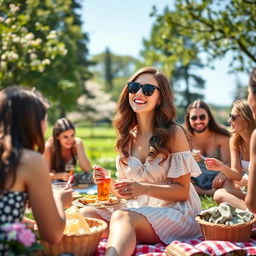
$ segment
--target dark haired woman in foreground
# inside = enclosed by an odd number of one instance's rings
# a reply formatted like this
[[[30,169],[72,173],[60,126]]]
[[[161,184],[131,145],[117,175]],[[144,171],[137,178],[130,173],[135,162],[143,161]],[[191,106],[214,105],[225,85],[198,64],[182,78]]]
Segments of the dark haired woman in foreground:
[[[21,221],[23,217],[26,203],[28,200],[30,205],[40,233],[41,238],[50,242],[58,242],[62,237],[65,226],[65,221],[64,206],[70,206],[72,198],[71,189],[61,190],[53,195],[52,191],[50,178],[48,172],[47,164],[40,153],[44,152],[44,139],[43,135],[47,127],[47,118],[45,102],[41,95],[28,89],[20,87],[12,86],[0,91],[0,177],[0,225]],[[0,249],[0,255],[8,255],[8,247]]]

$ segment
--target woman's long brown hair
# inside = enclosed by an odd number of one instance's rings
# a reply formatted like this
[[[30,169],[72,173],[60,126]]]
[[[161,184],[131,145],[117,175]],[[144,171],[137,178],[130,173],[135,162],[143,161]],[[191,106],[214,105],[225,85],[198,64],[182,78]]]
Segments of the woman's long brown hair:
[[[60,134],[68,130],[73,130],[75,133],[75,127],[73,123],[69,120],[65,118],[60,118],[55,122],[52,135],[52,138],[50,139],[52,151],[52,155],[51,160],[52,158],[51,165],[51,169],[57,172],[64,172],[65,170],[65,164],[66,164],[61,154],[61,146],[59,141],[58,138]],[[71,148],[71,152],[72,160],[75,167],[76,164],[76,159],[74,153]]]
[[[173,101],[174,103],[173,93],[169,82],[167,78],[164,74],[153,67],[144,67],[136,72],[127,82],[135,81],[141,74],[151,74],[155,78],[160,89],[160,104],[156,107],[155,112],[153,123],[153,136],[151,137],[149,142],[150,148],[149,157],[154,158],[160,153],[164,155],[162,162],[165,161],[170,151],[169,146],[170,139],[174,134],[176,125],[175,121],[176,115],[176,111]],[[116,130],[117,134],[116,150],[121,156],[121,161],[124,165],[129,155],[129,145],[132,138],[131,131],[138,125],[135,112],[132,109],[129,103],[129,94],[127,85],[126,84],[120,96],[118,101],[116,114],[113,120],[113,125]]]
[[[232,106],[233,107],[237,110],[238,114],[244,118],[246,123],[247,123],[248,127],[246,128],[249,134],[250,135],[256,127],[256,123],[253,117],[253,113],[247,101],[243,99],[242,99],[234,102]],[[240,134],[234,133],[232,135],[234,138],[234,147],[235,149],[240,151],[242,147],[244,147],[243,143],[243,139]]]
[[[31,90],[26,88],[16,86],[12,86],[5,89],[0,92],[0,194],[5,190],[9,189],[15,184],[17,173],[17,169],[19,165],[22,152],[22,149],[29,149],[44,153],[44,135],[43,137],[41,122],[45,119],[47,107],[47,104],[40,93]],[[7,188],[7,180],[9,177],[11,181],[9,186]]]

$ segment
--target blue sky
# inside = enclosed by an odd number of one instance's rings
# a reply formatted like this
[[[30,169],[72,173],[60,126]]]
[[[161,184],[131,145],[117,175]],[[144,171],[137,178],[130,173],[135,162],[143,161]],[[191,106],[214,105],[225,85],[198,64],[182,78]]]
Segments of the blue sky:
[[[83,0],[83,7],[82,16],[83,26],[83,30],[88,33],[90,38],[89,49],[91,55],[97,54],[103,52],[108,46],[112,52],[122,55],[131,55],[137,58],[142,48],[142,39],[149,37],[154,18],[149,16],[152,6],[155,5],[160,13],[166,5],[171,6],[173,2],[172,0],[130,0],[126,1],[120,0]],[[208,103],[213,103],[219,105],[231,105],[233,100],[233,93],[235,89],[236,79],[239,79],[243,84],[247,85],[247,74],[228,74],[228,62],[231,57],[228,57],[214,62],[215,69],[213,70],[206,68],[197,71],[206,81],[206,87],[204,91],[205,95],[205,101]]]

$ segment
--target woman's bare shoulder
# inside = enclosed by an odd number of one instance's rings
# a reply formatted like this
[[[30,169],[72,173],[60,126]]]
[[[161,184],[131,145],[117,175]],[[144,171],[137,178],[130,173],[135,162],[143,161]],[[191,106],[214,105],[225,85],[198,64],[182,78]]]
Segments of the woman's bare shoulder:
[[[256,151],[256,129],[252,132],[250,142],[250,149],[251,153],[250,151],[250,156],[251,160],[255,158],[256,154],[255,155]]]
[[[41,169],[41,167],[45,165],[45,160],[41,154],[35,151],[27,149],[23,149],[22,151],[20,165],[21,163],[21,166],[35,169],[36,170]]]
[[[177,152],[186,151],[190,149],[189,146],[188,140],[184,130],[181,126],[177,125],[175,125],[174,130],[173,137],[170,137],[170,145],[171,153]]]
[[[254,129],[251,135],[251,140],[256,140],[256,129]]]
[[[52,138],[49,138],[45,143],[45,148],[49,150],[50,148],[51,150],[53,146],[53,142]]]
[[[81,138],[79,137],[75,137],[75,141],[81,143],[83,142]]]
[[[41,182],[46,178],[44,177],[49,176],[47,166],[45,161],[42,155],[39,153],[32,150],[27,149],[23,149],[21,153],[21,157],[17,169],[17,176],[16,181],[13,187],[14,191],[22,191],[26,190],[27,191],[29,185],[34,184],[38,184],[35,182]]]

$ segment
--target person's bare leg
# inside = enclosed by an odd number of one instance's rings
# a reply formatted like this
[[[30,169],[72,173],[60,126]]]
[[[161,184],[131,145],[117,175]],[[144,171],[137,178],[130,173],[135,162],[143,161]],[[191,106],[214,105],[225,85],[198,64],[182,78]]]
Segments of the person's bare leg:
[[[211,188],[213,189],[203,189],[196,185],[194,185],[195,189],[199,195],[207,195],[212,196],[214,194],[215,190],[216,189]]]
[[[81,209],[80,208],[80,213],[85,217],[95,218],[103,220],[109,224],[109,222],[104,219],[99,215],[96,212],[94,207],[85,207]],[[109,234],[109,228],[108,228],[103,232],[102,237],[103,238],[107,238]]]
[[[110,229],[108,241],[107,245],[106,256],[128,256],[132,255],[136,246],[136,240],[141,242],[150,243],[156,243],[161,241],[158,236],[155,232],[151,225],[144,216],[138,213],[130,211],[120,211],[113,212],[110,222]]]
[[[247,208],[244,200],[245,198],[245,194],[239,190],[237,190],[231,183],[231,186],[225,186],[225,188],[217,189],[213,196],[214,201],[215,201],[219,204],[223,202],[225,202],[229,203],[233,206],[240,209],[244,210]]]

